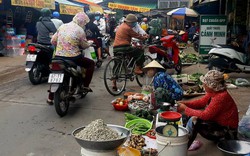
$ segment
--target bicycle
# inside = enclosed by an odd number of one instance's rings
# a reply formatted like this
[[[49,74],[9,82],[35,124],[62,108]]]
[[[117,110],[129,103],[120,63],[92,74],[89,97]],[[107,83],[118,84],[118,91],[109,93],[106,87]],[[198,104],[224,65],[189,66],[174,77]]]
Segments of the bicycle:
[[[137,75],[134,72],[134,70],[136,62],[134,58],[123,52],[118,52],[115,57],[110,60],[107,64],[104,71],[104,83],[107,90],[111,95],[115,96],[119,95],[124,91],[125,91],[127,80],[133,81],[135,78],[140,88],[144,85],[149,84],[149,81],[145,74]],[[143,57],[145,57],[144,66],[153,60],[150,56],[146,55]],[[116,87],[114,88],[112,83],[116,83]]]

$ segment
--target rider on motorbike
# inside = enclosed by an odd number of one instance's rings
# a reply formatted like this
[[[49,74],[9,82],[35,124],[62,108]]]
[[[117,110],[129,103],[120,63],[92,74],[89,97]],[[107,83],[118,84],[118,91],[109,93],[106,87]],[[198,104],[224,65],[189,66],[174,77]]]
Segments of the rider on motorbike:
[[[37,39],[37,43],[44,45],[48,45],[50,46],[51,44],[50,39],[51,41],[51,37],[57,30],[55,26],[51,20],[51,12],[49,8],[45,8],[41,9],[41,16],[36,24],[36,26],[38,34]]]
[[[102,61],[100,60],[102,60],[101,48],[102,44],[100,40],[98,40],[98,37],[103,37],[103,35],[101,34],[99,29],[96,24],[94,24],[95,19],[95,15],[93,14],[89,14],[89,20],[90,20],[88,24],[86,26],[86,35],[88,40],[93,40],[95,44],[96,50],[97,48],[97,52],[98,60]]]
[[[83,78],[83,89],[89,92],[93,92],[92,91],[89,87],[90,82],[91,82],[95,66],[95,65],[94,61],[83,56],[81,52],[81,49],[85,49],[89,47],[89,43],[87,41],[84,30],[85,25],[89,22],[89,17],[83,12],[81,12],[76,14],[71,22],[66,24],[62,25],[58,30],[53,36],[51,40],[52,44],[57,46],[56,50],[55,57],[59,57],[68,60],[70,60],[76,63],[76,65],[83,67],[86,69],[85,78]],[[52,104],[53,97],[53,94],[51,93],[50,92],[47,103]]]
[[[36,24],[36,28],[38,33],[37,39],[37,43],[42,45],[47,46],[51,49],[51,53],[49,53],[49,58],[52,58],[54,48],[51,43],[50,41],[52,36],[57,30],[54,24],[51,20],[51,12],[49,8],[45,8],[41,9],[41,16]]]
[[[64,24],[62,20],[58,19],[60,18],[60,13],[56,11],[55,10],[52,14],[52,18],[53,17],[51,20],[54,24],[57,30],[61,25],[63,25]]]
[[[133,29],[137,24],[137,17],[133,14],[128,14],[126,17],[126,18],[123,23],[119,26],[118,30],[117,30],[114,42],[114,56],[116,52],[129,52],[130,55],[136,59],[136,64],[135,71],[133,71],[137,74],[141,74],[143,73],[142,68],[142,66],[145,60],[144,59],[144,51],[140,49],[136,48],[133,48],[131,45],[131,41],[132,37],[142,40],[144,40],[148,38],[148,35],[143,35],[136,33]]]

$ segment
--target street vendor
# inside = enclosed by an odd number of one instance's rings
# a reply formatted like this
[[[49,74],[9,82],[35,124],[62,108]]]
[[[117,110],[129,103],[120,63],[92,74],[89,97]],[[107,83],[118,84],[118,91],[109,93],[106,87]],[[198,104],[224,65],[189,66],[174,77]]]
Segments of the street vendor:
[[[225,78],[229,76],[220,72],[216,70],[209,70],[205,75],[200,77],[200,79],[206,92],[206,93],[202,98],[194,100],[188,101],[178,101],[178,111],[187,116],[190,117],[185,127],[189,130],[190,136],[188,144],[188,147],[190,147],[194,141],[198,133],[205,138],[210,140],[217,141],[221,139],[236,139],[237,135],[238,120],[238,110],[236,104],[233,99],[227,91],[226,89]],[[199,148],[199,144],[198,144],[196,148]]]
[[[153,80],[152,82],[155,90],[155,94],[156,102],[157,107],[159,107],[162,102],[168,102],[173,104],[175,100],[179,100],[182,99],[183,95],[183,91],[179,84],[168,74],[165,71],[164,67],[157,62],[157,61],[154,60],[144,67],[144,69],[148,77],[153,78]]]

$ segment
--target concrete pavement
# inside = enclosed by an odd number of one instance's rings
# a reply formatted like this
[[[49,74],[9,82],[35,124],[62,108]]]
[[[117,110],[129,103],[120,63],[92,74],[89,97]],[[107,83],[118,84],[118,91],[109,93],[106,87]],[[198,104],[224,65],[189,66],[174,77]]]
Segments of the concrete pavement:
[[[25,54],[24,56],[8,57],[0,57],[0,81],[14,81],[20,77],[27,74],[24,70],[25,60]],[[240,119],[246,112],[249,104],[250,98],[250,87],[240,87],[236,89],[229,89],[230,93],[238,105]],[[204,145],[200,149],[196,151],[188,152],[188,156],[198,156],[202,155],[207,156],[211,155],[222,156],[222,154],[216,147],[214,143],[204,139],[198,135],[198,139],[202,141]],[[197,72],[206,73],[207,71],[204,64],[196,64],[198,65],[186,66],[183,69],[183,73],[191,74]],[[113,118],[112,121],[118,124],[118,123],[122,124],[123,113],[113,111],[112,108],[107,108],[110,110],[106,112],[105,118],[109,118],[110,122],[113,116],[117,116],[117,118]],[[90,113],[98,114],[101,111],[103,111],[103,108],[108,109],[103,105],[99,105],[99,103],[94,105],[99,106],[97,107],[88,104],[85,109],[87,109],[83,112],[87,114]],[[233,78],[237,78],[241,77],[250,80],[250,75],[241,73],[232,73],[228,74]],[[98,102],[105,102],[111,101],[113,97],[108,95],[102,95],[101,97],[97,97]],[[28,114],[24,115],[17,113],[16,115],[20,117],[24,116],[26,120],[22,121],[20,118],[18,121],[19,124],[25,122],[23,121],[29,122]],[[98,92],[105,92],[102,87],[100,90],[100,85],[95,84],[91,83],[91,87],[97,90],[98,88],[100,91]],[[97,75],[102,76],[101,70],[97,70]],[[85,120],[89,119],[90,122],[93,117],[87,115],[87,119],[86,117]],[[46,118],[53,120],[55,117],[52,115]],[[95,95],[91,95],[86,99],[94,98],[97,94]],[[42,93],[43,95],[47,87],[43,87]],[[96,76],[93,81],[100,80]],[[22,144],[23,147],[30,146],[27,144]],[[54,129],[50,129],[51,133],[53,133]],[[46,137],[50,135],[49,133],[46,133]],[[35,94],[31,94],[32,97],[37,95]],[[33,99],[29,99],[31,104]],[[56,124],[54,120],[53,124],[49,124],[51,125]],[[44,152],[46,153],[48,151],[41,151],[41,153]],[[15,113],[15,110],[10,112]],[[75,117],[74,116],[68,117],[70,118]],[[21,97],[25,100],[25,97]],[[16,106],[12,104],[12,107]],[[62,127],[63,130],[66,127]],[[114,113],[110,114],[111,111]],[[80,117],[79,114],[76,116]],[[67,117],[66,119],[65,123],[67,121]],[[58,118],[56,120],[58,123]],[[121,121],[116,121],[118,119]],[[79,125],[79,123],[81,122],[77,121]],[[45,133],[43,132],[45,138]],[[67,149],[70,151],[72,149]],[[44,103],[41,100],[40,102]],[[46,143],[45,139],[44,143]],[[193,50],[189,49],[187,50]],[[40,99],[45,100],[46,99]],[[88,101],[91,102],[91,100]],[[66,124],[63,125],[66,126]],[[39,139],[39,137],[36,138]],[[60,139],[63,140],[63,138]],[[25,151],[25,149],[22,150]],[[103,100],[100,99],[105,99]],[[8,106],[3,106],[6,107]],[[112,106],[107,106],[110,107]],[[41,112],[44,113],[46,112]],[[38,148],[40,147],[35,147]],[[69,155],[71,154],[66,154]]]

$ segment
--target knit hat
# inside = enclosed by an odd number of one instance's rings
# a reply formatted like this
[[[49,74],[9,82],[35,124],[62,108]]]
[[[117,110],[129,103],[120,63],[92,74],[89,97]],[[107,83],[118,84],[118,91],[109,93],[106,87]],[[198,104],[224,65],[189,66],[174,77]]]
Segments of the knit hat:
[[[137,22],[138,19],[137,18],[134,14],[128,14],[125,19],[125,21],[130,23]]]
[[[154,60],[152,61],[143,68],[144,69],[153,68],[157,68],[164,69],[164,67],[156,61]]]
[[[216,70],[212,70],[208,71],[205,75],[206,76],[201,76],[200,79],[202,83],[206,84],[206,86],[215,91],[220,91],[226,89],[226,85],[224,79],[225,81],[224,76],[224,74],[223,73]]]

